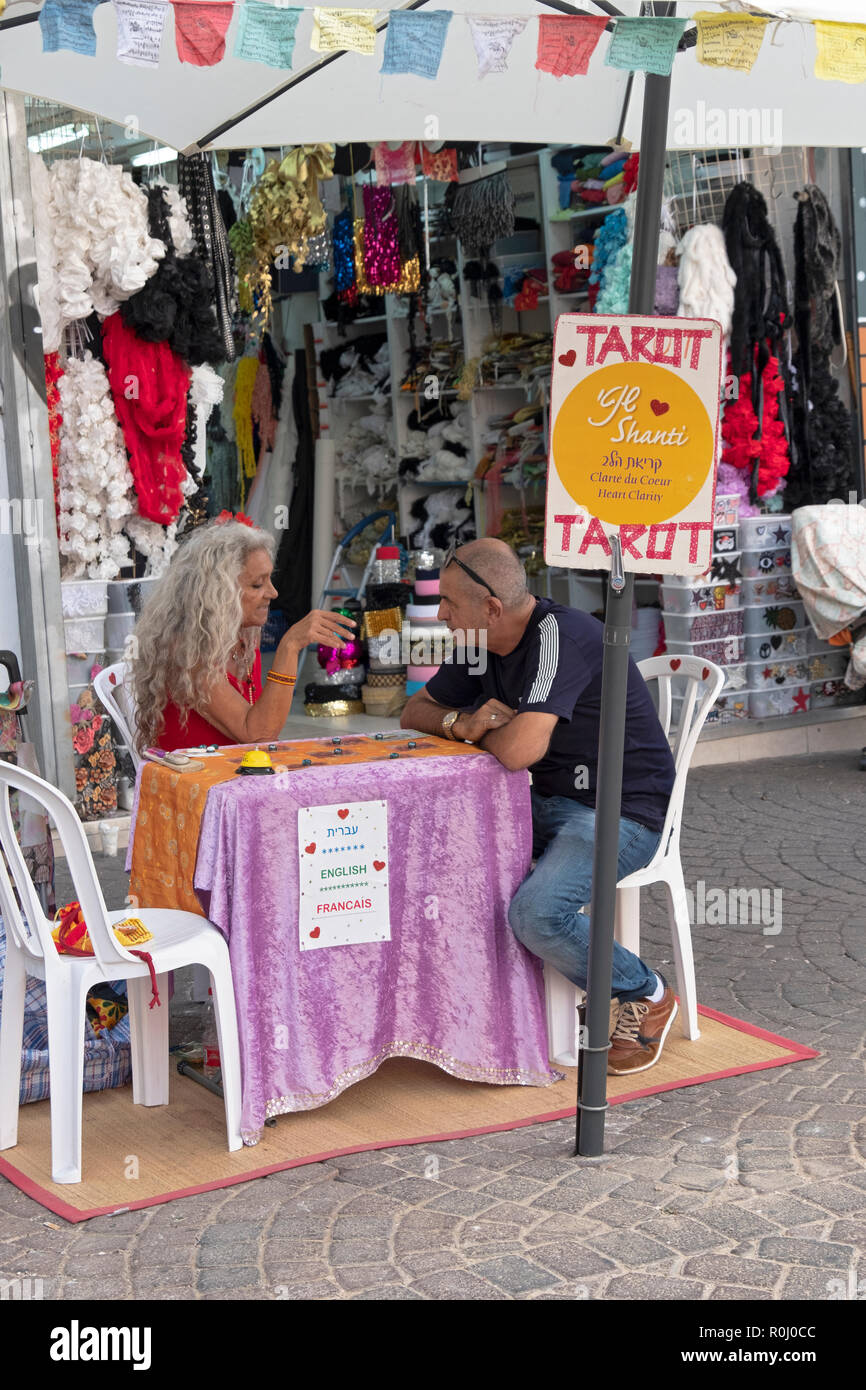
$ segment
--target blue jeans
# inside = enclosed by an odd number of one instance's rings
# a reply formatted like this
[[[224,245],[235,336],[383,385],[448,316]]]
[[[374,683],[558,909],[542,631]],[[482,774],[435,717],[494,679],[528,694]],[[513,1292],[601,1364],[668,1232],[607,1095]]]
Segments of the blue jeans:
[[[543,797],[532,791],[533,851],[538,863],[518,889],[509,908],[509,922],[517,938],[529,951],[549,962],[575,985],[586,988],[590,925],[590,917],[578,910],[590,902],[596,810],[570,797]],[[615,941],[613,957],[612,993],[621,1000],[644,998],[656,989],[655,975],[641,959]],[[620,879],[648,864],[658,846],[661,834],[627,818],[620,819],[618,874]]]

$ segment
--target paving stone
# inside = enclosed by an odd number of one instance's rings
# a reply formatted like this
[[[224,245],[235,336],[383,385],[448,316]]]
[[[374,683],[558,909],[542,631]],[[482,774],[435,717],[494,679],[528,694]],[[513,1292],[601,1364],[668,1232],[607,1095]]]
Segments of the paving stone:
[[[765,1217],[738,1205],[729,1203],[719,1204],[696,1213],[697,1220],[704,1224],[719,1236],[734,1240],[742,1240],[755,1236],[777,1233],[779,1228]]]
[[[646,1236],[633,1231],[616,1231],[600,1237],[593,1237],[591,1244],[600,1252],[629,1267],[644,1265],[671,1258],[672,1252],[669,1248]]]
[[[782,1270],[780,1265],[767,1262],[714,1254],[694,1258],[687,1261],[682,1273],[714,1284],[723,1282],[743,1285],[747,1287],[770,1288],[776,1283]]]
[[[337,1266],[333,1271],[333,1276],[340,1287],[350,1292],[380,1288],[385,1285],[403,1283],[394,1265],[383,1263],[375,1264],[366,1263],[354,1265]]]
[[[353,1295],[353,1300],[376,1301],[424,1301],[420,1294],[407,1287],[396,1285],[369,1290]]]
[[[358,1216],[352,1217],[343,1216],[344,1207],[336,1217],[322,1213],[306,1213],[287,1215],[279,1213],[269,1229],[267,1238],[294,1238],[323,1239],[329,1230],[339,1222],[358,1221],[385,1222],[390,1224],[390,1217],[385,1217],[373,1215],[365,1217]]]
[[[785,1227],[804,1224],[826,1218],[826,1213],[813,1202],[806,1200],[799,1194],[771,1194],[752,1199],[749,1203],[749,1209],[773,1222]]]
[[[161,1290],[190,1288],[194,1285],[196,1274],[192,1267],[180,1265],[168,1265],[166,1266],[152,1266],[140,1269],[133,1274],[133,1283],[137,1292],[145,1292],[149,1298],[153,1290]]]
[[[658,1215],[637,1228],[637,1233],[650,1237],[663,1243],[671,1251],[675,1251],[683,1255],[706,1251],[718,1244],[718,1238],[714,1232],[709,1232],[703,1223],[689,1218],[665,1215]]]
[[[346,1240],[332,1240],[328,1249],[328,1262],[338,1269],[341,1265],[368,1264],[380,1263],[388,1260],[390,1253],[390,1242],[386,1239],[376,1239],[366,1237]]]
[[[394,1184],[395,1178],[401,1177],[399,1171],[389,1165],[381,1163],[354,1167],[345,1171],[338,1170],[336,1180],[339,1184],[348,1182],[358,1188],[378,1188],[390,1184]]]
[[[354,1198],[349,1202],[340,1204],[338,1208],[342,1215],[369,1215],[374,1214],[399,1216],[405,1213],[407,1209],[405,1204],[392,1197],[379,1193],[371,1192]]]
[[[266,1242],[263,1258],[266,1265],[296,1261],[300,1262],[314,1260],[323,1254],[323,1245],[321,1241],[313,1239],[291,1238],[280,1238],[276,1236]]]
[[[705,1287],[702,1283],[686,1279],[648,1274],[629,1274],[614,1278],[608,1284],[605,1291],[605,1298],[609,1300],[647,1301],[692,1300],[700,1300],[703,1296]]]
[[[845,1269],[853,1265],[857,1252],[849,1245],[825,1241],[773,1236],[763,1239],[759,1244],[757,1253],[762,1259],[777,1260],[785,1264]]]
[[[202,1232],[200,1239],[203,1245],[225,1244],[230,1245],[257,1240],[261,1232],[261,1223],[256,1221],[236,1222],[230,1220],[225,1222],[221,1221],[216,1224],[208,1227]]]
[[[261,1277],[258,1270],[251,1266],[240,1266],[232,1268],[212,1268],[199,1270],[196,1287],[203,1292],[216,1291],[231,1291],[261,1287]]]
[[[850,1297],[847,1273],[843,1271],[803,1267],[791,1269],[786,1275],[781,1290],[776,1296],[788,1300],[831,1300],[836,1301]]]
[[[410,1287],[416,1292],[427,1299],[451,1301],[504,1301],[509,1296],[486,1281],[467,1271],[444,1271],[415,1280]]]
[[[772,1301],[774,1296],[771,1291],[763,1289],[746,1288],[734,1285],[721,1285],[710,1291],[708,1298],[712,1301],[721,1301],[725,1300],[738,1301]]]
[[[611,1226],[632,1229],[642,1221],[649,1220],[656,1212],[657,1208],[655,1204],[617,1200],[613,1198],[588,1209],[588,1216],[594,1221]]]
[[[447,1270],[454,1270],[459,1258],[453,1250],[433,1250],[434,1251],[402,1254],[398,1258],[399,1268],[411,1277],[419,1277],[426,1274]]]
[[[240,1263],[251,1265],[257,1262],[258,1254],[258,1246],[256,1242],[244,1242],[234,1246],[220,1245],[216,1244],[208,1245],[202,1245],[198,1252],[197,1264],[200,1268],[233,1266]]]
[[[534,1248],[532,1257],[545,1267],[566,1278],[577,1279],[615,1270],[615,1265],[611,1260],[575,1242],[552,1242]]]
[[[813,1201],[833,1214],[841,1216],[853,1215],[866,1212],[866,1194],[852,1186],[841,1183],[826,1184],[826,1183],[810,1185],[809,1196]]]
[[[473,1216],[482,1212],[494,1205],[494,1197],[489,1194],[489,1189],[479,1193],[462,1192],[456,1191],[444,1194],[429,1204],[429,1210],[441,1213],[463,1216]]]
[[[834,1223],[829,1232],[829,1239],[853,1245],[862,1251],[866,1251],[866,1222],[861,1222],[842,1220]]]
[[[489,1260],[473,1266],[473,1273],[480,1275],[506,1292],[511,1293],[521,1293],[548,1288],[558,1282],[554,1275],[523,1258],[516,1256],[507,1256],[499,1259]]]
[[[335,1299],[340,1296],[340,1291],[336,1284],[328,1280],[321,1280],[316,1282],[298,1284],[288,1287],[285,1297],[286,1301],[322,1301]]]
[[[726,1179],[723,1171],[695,1164],[683,1164],[669,1170],[664,1176],[664,1180],[674,1186],[679,1186],[691,1190],[707,1192],[712,1191],[724,1186]]]

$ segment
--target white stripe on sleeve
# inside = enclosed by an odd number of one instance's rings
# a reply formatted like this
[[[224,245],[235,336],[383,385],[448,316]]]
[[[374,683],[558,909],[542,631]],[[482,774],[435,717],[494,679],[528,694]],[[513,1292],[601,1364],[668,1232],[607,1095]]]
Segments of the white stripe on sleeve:
[[[559,630],[555,616],[550,612],[544,617],[539,625],[540,648],[539,663],[535,679],[527,700],[527,704],[542,703],[548,699],[557,670],[559,659]]]

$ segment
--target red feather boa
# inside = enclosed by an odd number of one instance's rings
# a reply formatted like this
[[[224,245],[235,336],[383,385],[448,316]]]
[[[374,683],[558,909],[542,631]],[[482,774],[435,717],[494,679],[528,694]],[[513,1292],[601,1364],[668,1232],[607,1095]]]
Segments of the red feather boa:
[[[737,399],[725,404],[722,428],[724,447],[721,461],[750,472],[758,460],[757,495],[761,497],[772,495],[788,472],[790,465],[788,444],[783,423],[779,417],[778,396],[784,388],[778,369],[778,358],[770,357],[763,373],[763,414],[761,438],[755,439],[758,426],[756,413],[752,404],[752,389],[751,374],[747,373],[739,379]]]
[[[180,453],[185,438],[187,397],[190,383],[190,368],[165,342],[151,343],[141,339],[127,326],[119,312],[106,319],[102,325],[103,345],[112,397],[127,449],[141,516],[165,526],[176,520],[185,501],[181,487],[188,474]]]

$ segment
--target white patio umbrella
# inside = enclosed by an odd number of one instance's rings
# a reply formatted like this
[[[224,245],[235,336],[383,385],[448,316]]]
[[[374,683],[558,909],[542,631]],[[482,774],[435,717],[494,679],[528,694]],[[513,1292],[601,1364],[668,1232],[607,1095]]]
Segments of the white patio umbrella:
[[[173,15],[167,17],[158,70],[128,66],[117,60],[115,6],[101,3],[93,13],[98,45],[95,59],[67,51],[44,54],[37,17],[41,6],[28,0],[10,0],[0,27],[0,84],[10,90],[36,96],[137,129],[173,149],[272,147],[292,143],[393,139],[497,140],[546,143],[603,142],[620,133],[638,144],[645,82],[604,64],[608,41],[603,35],[586,76],[559,80],[534,70],[538,29],[532,22],[515,38],[507,73],[479,78],[466,13],[537,16],[556,12],[635,16],[641,12],[640,0],[581,0],[578,6],[555,0],[423,0],[382,9],[375,58],[351,52],[324,59],[310,49],[313,13],[305,9],[298,23],[293,72],[287,73],[232,57],[241,4],[236,4],[223,61],[212,69],[180,64],[175,48]],[[863,87],[814,78],[815,38],[811,24],[770,22],[758,60],[749,74],[699,65],[693,44],[676,54],[666,141],[669,147],[701,148],[719,145],[718,124],[705,118],[708,112],[781,112],[781,143],[788,145],[866,145],[866,104]],[[380,75],[387,16],[391,8],[425,8],[454,10],[437,79]],[[724,8],[767,12],[796,19],[822,18],[853,22],[864,19],[862,0],[814,0],[810,3],[746,5],[724,2]],[[683,0],[676,11],[687,18],[699,10],[719,9],[724,0]],[[743,143],[772,143],[746,122],[742,127]],[[694,112],[693,130],[683,123],[683,113]]]

